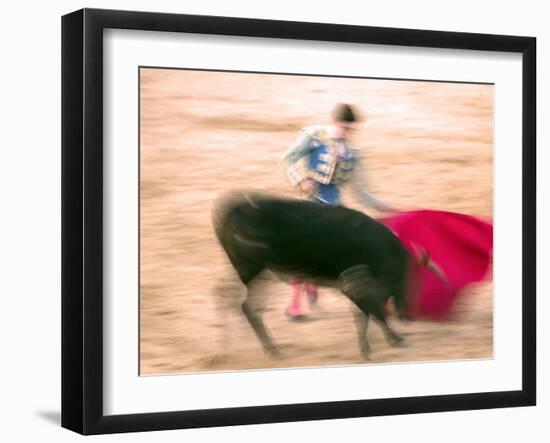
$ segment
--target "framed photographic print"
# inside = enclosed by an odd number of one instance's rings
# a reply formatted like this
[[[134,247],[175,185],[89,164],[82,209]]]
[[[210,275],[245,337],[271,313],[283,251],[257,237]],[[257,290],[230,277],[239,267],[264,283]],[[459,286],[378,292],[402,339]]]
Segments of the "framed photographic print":
[[[203,16],[84,9],[62,17],[62,426],[83,434],[93,434],[523,406],[536,403],[535,168],[535,38]]]

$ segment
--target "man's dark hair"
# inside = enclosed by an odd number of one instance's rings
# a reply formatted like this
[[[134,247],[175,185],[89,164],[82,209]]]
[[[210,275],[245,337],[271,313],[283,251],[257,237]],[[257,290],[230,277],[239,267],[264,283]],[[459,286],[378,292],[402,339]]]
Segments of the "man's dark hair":
[[[348,104],[342,103],[338,103],[335,107],[333,111],[333,117],[336,121],[353,122],[357,121],[358,118],[352,107]]]

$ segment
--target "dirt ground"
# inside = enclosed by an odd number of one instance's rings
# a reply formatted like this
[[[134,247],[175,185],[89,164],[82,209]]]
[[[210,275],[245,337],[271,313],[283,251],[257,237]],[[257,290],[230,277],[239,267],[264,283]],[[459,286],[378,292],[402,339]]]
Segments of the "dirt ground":
[[[282,358],[274,360],[266,356],[238,308],[244,294],[215,239],[211,224],[211,206],[216,197],[225,190],[259,190],[298,198],[299,194],[288,184],[278,161],[303,126],[327,123],[330,110],[337,101],[356,104],[363,118],[352,138],[368,166],[366,188],[383,201],[404,211],[423,208],[456,211],[492,220],[493,86],[483,85],[209,72],[178,70],[142,69],[140,93],[141,219],[140,368],[143,375],[264,368],[488,358],[493,354],[493,309],[492,282],[486,282],[467,289],[458,300],[452,320],[441,322],[419,321],[402,323],[391,317],[390,324],[407,337],[408,348],[392,348],[386,343],[377,325],[372,324],[368,331],[374,358],[367,363],[359,356],[350,303],[335,290],[321,288],[318,307],[305,322],[290,322],[284,314],[292,289],[285,283],[269,278],[265,283],[266,305],[265,322],[282,351]],[[226,289],[222,298],[213,295],[220,282]],[[344,203],[359,210],[358,204],[345,194]],[[371,215],[378,215],[370,208],[361,208]]]

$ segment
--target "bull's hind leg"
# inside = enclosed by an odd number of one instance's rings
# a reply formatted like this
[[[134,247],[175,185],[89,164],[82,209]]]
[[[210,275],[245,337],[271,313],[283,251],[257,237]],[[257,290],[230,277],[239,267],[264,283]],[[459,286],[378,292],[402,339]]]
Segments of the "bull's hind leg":
[[[231,273],[226,276],[222,276],[214,286],[211,291],[216,317],[216,328],[218,335],[218,350],[216,354],[212,359],[212,364],[221,364],[225,362],[233,347],[235,334],[235,322],[236,318],[241,319],[240,308],[243,296],[243,292],[242,282],[236,278],[236,276]]]
[[[277,347],[274,343],[264,324],[262,316],[262,308],[261,295],[258,289],[258,284],[260,279],[255,277],[244,283],[247,285],[247,294],[245,299],[241,306],[243,312],[256,335],[261,343],[264,350],[273,357],[278,357],[280,353]]]
[[[384,311],[384,304],[388,297],[388,292],[371,276],[367,265],[358,265],[344,271],[340,276],[340,289],[362,312],[355,313],[355,321],[361,354],[366,358],[369,358],[371,350],[367,337],[367,332],[369,316],[373,315],[376,320],[380,325],[388,342],[393,345],[401,343],[403,339],[394,331],[390,327],[387,323]]]

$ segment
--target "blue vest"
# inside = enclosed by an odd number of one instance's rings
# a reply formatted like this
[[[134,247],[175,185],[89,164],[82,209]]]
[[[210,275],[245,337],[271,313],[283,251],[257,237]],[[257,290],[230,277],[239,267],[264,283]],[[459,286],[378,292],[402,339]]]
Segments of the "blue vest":
[[[310,152],[309,157],[308,168],[312,179],[317,182],[317,191],[313,199],[324,203],[333,204],[340,204],[340,186],[351,178],[356,159],[354,151],[349,149],[347,158],[340,158],[329,149],[327,145],[321,143]]]

